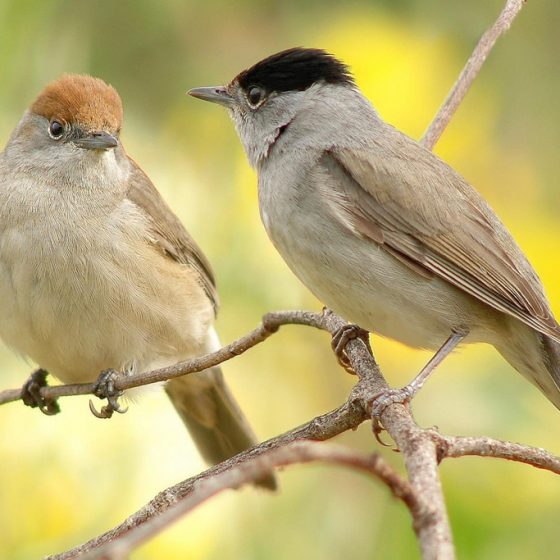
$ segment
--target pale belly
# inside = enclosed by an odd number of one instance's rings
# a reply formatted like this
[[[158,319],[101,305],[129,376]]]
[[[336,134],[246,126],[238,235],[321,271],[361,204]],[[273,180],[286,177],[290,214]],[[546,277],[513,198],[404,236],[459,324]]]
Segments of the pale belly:
[[[6,229],[0,239],[0,299],[3,304],[3,312],[0,316],[0,336],[5,343],[65,382],[84,382],[96,379],[100,371],[109,368],[130,372],[143,371],[153,362],[170,363],[199,352],[212,320],[211,307],[205,298],[198,298],[197,287],[190,284],[188,277],[182,278],[179,264],[154,259],[158,255],[127,244],[116,242],[109,253],[101,231],[96,242],[84,243],[66,238],[67,250],[62,250],[50,239],[42,239],[34,233],[32,227],[17,231]]]
[[[373,241],[356,237],[341,224],[324,219],[329,215],[312,215],[318,208],[314,204],[303,211],[293,212],[284,216],[263,214],[263,220],[272,241],[290,268],[320,301],[347,320],[367,330],[399,341],[410,346],[437,350],[454,330],[471,330],[466,342],[494,342],[495,324],[501,320],[499,314],[437,277],[428,279],[415,272],[389,254]]]

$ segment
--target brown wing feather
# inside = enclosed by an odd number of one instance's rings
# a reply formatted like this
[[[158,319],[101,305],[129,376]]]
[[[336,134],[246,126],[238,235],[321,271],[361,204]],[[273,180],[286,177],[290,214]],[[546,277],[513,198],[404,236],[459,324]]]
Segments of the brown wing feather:
[[[216,312],[218,305],[218,298],[215,283],[215,279],[210,264],[201,250],[163,199],[153,184],[147,176],[134,161],[130,159],[132,167],[127,194],[127,198],[143,210],[150,220],[152,227],[151,233],[158,248],[168,257],[182,264],[188,265],[197,271],[202,286],[210,299]]]
[[[336,147],[326,151],[320,163],[339,179],[335,183],[342,189],[333,200],[346,200],[337,206],[343,223],[352,225],[358,234],[371,238],[418,273],[419,267],[444,279],[494,308],[513,316],[540,332],[560,341],[560,328],[553,316],[539,279],[522,252],[504,226],[479,194],[456,172],[436,156],[411,139],[389,128],[382,144],[359,150]]]

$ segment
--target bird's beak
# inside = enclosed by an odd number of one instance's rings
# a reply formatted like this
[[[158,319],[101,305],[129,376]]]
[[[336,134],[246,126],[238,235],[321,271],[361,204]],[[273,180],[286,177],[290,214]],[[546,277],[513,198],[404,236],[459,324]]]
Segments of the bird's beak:
[[[86,136],[81,137],[74,140],[74,143],[80,147],[93,150],[107,150],[118,146],[118,139],[113,135],[104,131],[96,131],[90,133]]]
[[[221,86],[215,87],[203,87],[191,89],[186,93],[196,98],[215,103],[222,105],[226,107],[230,107],[234,105],[234,99],[227,91],[225,87]]]

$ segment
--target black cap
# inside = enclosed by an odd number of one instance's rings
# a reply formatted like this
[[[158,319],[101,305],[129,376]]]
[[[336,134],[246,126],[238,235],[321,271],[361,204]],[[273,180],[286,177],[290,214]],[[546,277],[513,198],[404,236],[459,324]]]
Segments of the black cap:
[[[317,49],[296,47],[277,53],[262,60],[250,68],[242,72],[235,78],[243,89],[247,90],[250,86],[259,86],[269,91],[286,92],[284,91],[304,90],[319,81],[335,84],[354,84],[353,79],[347,66],[330,54],[323,50]]]

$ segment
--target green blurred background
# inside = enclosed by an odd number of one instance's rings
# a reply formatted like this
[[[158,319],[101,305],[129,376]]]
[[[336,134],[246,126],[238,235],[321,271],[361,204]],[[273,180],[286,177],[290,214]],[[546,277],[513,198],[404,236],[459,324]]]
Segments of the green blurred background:
[[[417,139],[423,133],[480,35],[500,11],[504,0],[429,0],[303,1],[87,0],[0,0],[0,140],[3,144],[27,106],[44,85],[64,72],[85,72],[101,77],[118,88],[125,106],[124,145],[139,162],[206,252],[216,271],[222,303],[218,327],[223,342],[235,339],[255,326],[265,311],[281,308],[320,309],[321,304],[295,279],[271,246],[258,218],[255,175],[249,168],[226,112],[183,95],[191,87],[224,83],[243,68],[280,49],[298,45],[324,47],[349,63],[360,85],[386,119]],[[103,422],[90,415],[85,397],[62,400],[63,413],[50,419],[17,403],[0,407],[0,559],[25,560],[67,549],[117,524],[162,489],[204,468],[177,417],[161,392],[155,390],[123,415]],[[544,281],[554,309],[560,314],[558,151],[560,147],[560,3],[556,0],[529,1],[508,35],[499,43],[436,150],[484,194],[515,235]],[[419,558],[407,512],[377,482],[341,469],[308,464],[280,473],[282,492],[274,497],[249,488],[221,495],[132,555],[136,559],[314,559]],[[555,555],[560,517],[560,480],[547,472],[490,459],[447,460],[441,470],[459,557],[473,559],[527,559]],[[560,413],[490,348],[473,346],[448,359],[413,404],[420,425],[437,426],[446,433],[486,435],[528,443],[560,453]],[[268,342],[225,365],[225,373],[260,437],[269,438],[342,403],[352,385],[352,378],[336,365],[325,334],[288,326]],[[405,384],[429,356],[374,337],[374,351],[392,385]],[[33,366],[1,347],[2,388],[19,386]],[[337,441],[366,451],[379,450],[366,425]],[[399,455],[382,448],[384,455],[401,469]]]

